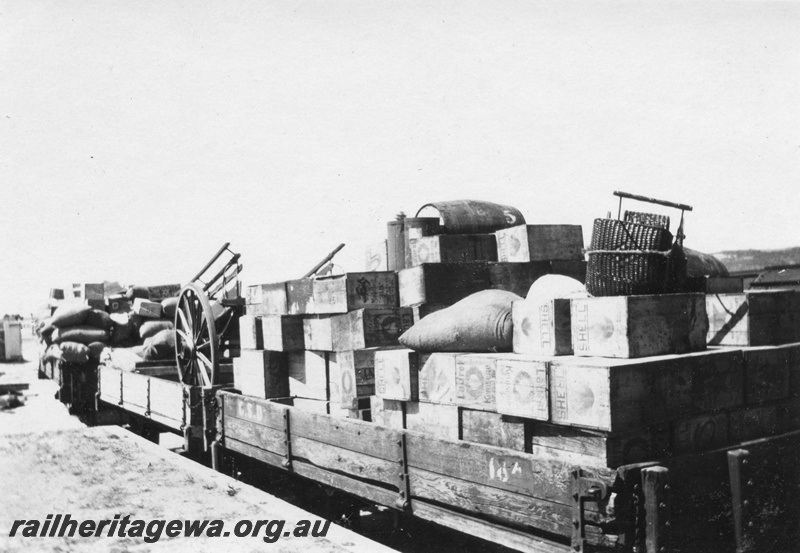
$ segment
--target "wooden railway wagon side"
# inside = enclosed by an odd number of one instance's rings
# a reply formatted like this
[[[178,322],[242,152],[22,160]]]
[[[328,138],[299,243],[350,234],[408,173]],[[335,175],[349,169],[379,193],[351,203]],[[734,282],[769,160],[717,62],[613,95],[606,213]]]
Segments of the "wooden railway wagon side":
[[[141,368],[136,373],[100,364],[97,368],[97,411],[102,412],[104,406],[109,406],[126,414],[131,421],[154,439],[153,431],[164,430],[184,436],[188,450],[198,451],[211,442],[210,436],[205,435],[206,430],[214,432],[214,415],[211,408],[215,392],[221,387],[204,388],[199,386],[192,386],[179,382],[174,367],[153,366]]]
[[[788,534],[780,528],[800,528],[798,512],[791,490],[797,490],[800,431],[698,454],[676,456],[657,463],[627,465],[614,470],[575,464],[578,456],[540,456],[492,446],[440,439],[413,431],[385,427],[378,424],[314,413],[265,399],[253,398],[225,390],[217,392],[217,433],[212,455],[215,467],[222,471],[223,451],[234,452],[399,511],[518,550],[548,553],[572,551],[711,552],[783,551],[762,546]]]

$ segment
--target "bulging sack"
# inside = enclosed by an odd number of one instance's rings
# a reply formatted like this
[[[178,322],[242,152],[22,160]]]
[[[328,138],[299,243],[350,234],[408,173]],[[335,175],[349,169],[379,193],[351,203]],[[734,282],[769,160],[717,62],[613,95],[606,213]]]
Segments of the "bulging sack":
[[[178,297],[171,297],[165,299],[161,301],[162,308],[162,312],[164,317],[170,320],[174,320],[176,314],[176,310],[178,305],[179,299]]]
[[[61,359],[66,362],[79,364],[83,364],[89,362],[90,350],[86,345],[80,343],[67,341],[69,342],[63,342],[59,345],[61,352]]]
[[[87,315],[84,324],[93,327],[107,331],[111,331],[114,324],[114,322],[109,314],[104,311],[96,309],[91,309]]]
[[[75,342],[87,345],[93,342],[105,342],[108,338],[108,332],[104,330],[84,325],[80,325],[67,328],[62,328],[54,332],[53,339],[54,343]]]
[[[165,320],[149,320],[151,321],[144,322],[139,329],[139,334],[141,339],[146,339],[151,337],[163,330],[171,330],[173,326],[172,322]]]
[[[90,357],[96,360],[100,360],[102,354],[107,345],[101,342],[93,342],[88,345],[89,353]]]
[[[511,314],[512,302],[523,300],[517,294],[503,290],[485,290],[473,294],[449,307],[431,314],[420,320],[399,338],[401,344],[416,351],[429,352],[503,352],[512,350],[512,321]]]
[[[167,329],[159,332],[145,341],[143,347],[143,360],[147,361],[162,360],[171,360],[175,358],[175,330]]]
[[[84,324],[89,313],[92,309],[87,303],[78,303],[74,302],[60,305],[53,314],[50,321],[52,325],[58,328],[62,328],[71,327]]]

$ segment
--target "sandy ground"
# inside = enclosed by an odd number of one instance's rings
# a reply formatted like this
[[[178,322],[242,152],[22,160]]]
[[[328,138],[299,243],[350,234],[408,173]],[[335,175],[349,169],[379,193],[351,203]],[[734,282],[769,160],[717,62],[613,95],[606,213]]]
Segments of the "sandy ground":
[[[292,531],[299,520],[324,523],[322,519],[271,495],[179,456],[118,427],[87,428],[53,397],[58,389],[53,381],[37,379],[36,343],[29,340],[23,344],[27,363],[0,364],[0,382],[29,382],[26,405],[0,414],[0,551],[92,552],[205,551],[251,552],[258,551],[327,551],[374,552],[392,550],[340,526],[331,524],[326,537],[281,537],[276,543],[265,543],[266,527],[255,537],[233,537],[233,527],[240,520],[286,520],[284,531]],[[142,537],[72,537],[34,538],[9,535],[14,520],[46,519],[48,514],[70,514],[73,519],[111,520],[117,515],[150,521],[156,519],[219,519],[225,523],[229,537],[169,538],[164,534],[156,543],[146,543]]]

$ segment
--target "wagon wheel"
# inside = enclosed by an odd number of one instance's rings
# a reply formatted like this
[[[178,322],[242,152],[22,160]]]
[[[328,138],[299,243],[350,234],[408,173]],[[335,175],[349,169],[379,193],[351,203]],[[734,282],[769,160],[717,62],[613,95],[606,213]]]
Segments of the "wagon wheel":
[[[175,316],[176,340],[176,358],[180,380],[186,384],[209,387],[217,384],[218,366],[218,339],[213,314],[208,300],[202,288],[194,283],[189,283],[181,290]]]

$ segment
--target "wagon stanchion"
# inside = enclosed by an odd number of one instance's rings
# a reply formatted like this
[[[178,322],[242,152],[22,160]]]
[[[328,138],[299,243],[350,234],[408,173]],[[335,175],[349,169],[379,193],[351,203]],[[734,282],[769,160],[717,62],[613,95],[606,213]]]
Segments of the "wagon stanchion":
[[[668,553],[670,524],[669,519],[669,493],[670,489],[669,482],[669,471],[666,467],[656,466],[642,469],[642,486],[644,495],[646,519],[646,553]]]

